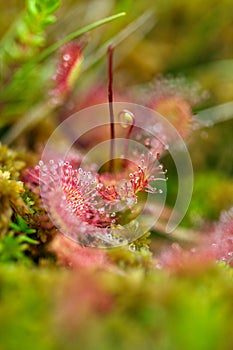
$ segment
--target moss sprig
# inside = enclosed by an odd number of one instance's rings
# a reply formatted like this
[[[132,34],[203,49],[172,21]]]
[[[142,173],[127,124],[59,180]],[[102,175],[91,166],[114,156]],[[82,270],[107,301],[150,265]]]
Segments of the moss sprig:
[[[23,62],[36,55],[39,48],[43,47],[46,41],[46,28],[51,24],[55,22],[56,18],[53,14],[56,11],[60,4],[60,0],[27,0],[25,9],[18,20],[13,26],[9,32],[4,38],[0,52],[0,56],[3,62],[7,63],[7,65],[18,62]]]
[[[29,249],[29,245],[37,245],[39,242],[29,236],[35,233],[35,229],[29,228],[26,222],[22,217],[18,215],[15,222],[10,222],[10,231],[1,238],[0,243],[0,263],[8,263],[15,262],[30,263],[30,260],[26,253]]]

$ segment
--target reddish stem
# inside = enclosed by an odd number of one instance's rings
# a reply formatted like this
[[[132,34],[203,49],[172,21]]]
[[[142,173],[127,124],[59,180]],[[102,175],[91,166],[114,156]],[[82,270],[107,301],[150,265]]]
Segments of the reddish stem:
[[[108,98],[109,105],[110,125],[110,136],[111,140],[110,147],[110,156],[109,169],[109,173],[114,172],[114,146],[115,133],[114,124],[114,120],[113,101],[113,52],[114,50],[111,44],[108,48]]]
[[[130,114],[132,118],[132,123],[129,127],[128,131],[126,135],[126,137],[124,149],[124,157],[126,161],[127,159],[129,147],[129,139],[135,125],[135,118],[131,112]],[[129,111],[125,110],[126,113]],[[126,163],[127,165],[127,160]],[[124,165],[124,162],[123,163]]]
[[[129,139],[132,131],[134,127],[134,123],[131,125],[130,126],[126,136],[126,142],[124,154],[126,158],[128,154],[129,143]]]

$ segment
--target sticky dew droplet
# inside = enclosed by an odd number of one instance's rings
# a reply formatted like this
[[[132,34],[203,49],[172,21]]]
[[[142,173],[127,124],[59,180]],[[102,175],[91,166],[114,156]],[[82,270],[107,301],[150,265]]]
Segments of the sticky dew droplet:
[[[123,128],[127,128],[134,123],[134,118],[135,118],[133,113],[126,109],[125,109],[120,112],[119,111],[118,117],[118,121],[119,119],[120,124]]]
[[[71,57],[69,54],[65,54],[64,56],[63,54],[63,60],[65,61],[69,61]]]
[[[151,142],[150,138],[146,138],[144,142],[144,144],[146,147],[150,147],[151,146]]]

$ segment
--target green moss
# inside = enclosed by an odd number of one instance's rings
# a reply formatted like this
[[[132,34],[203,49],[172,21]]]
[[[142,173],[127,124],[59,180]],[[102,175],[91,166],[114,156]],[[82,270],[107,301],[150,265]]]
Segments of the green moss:
[[[19,179],[19,172],[25,165],[22,161],[17,158],[17,153],[0,144],[0,234],[5,233],[9,226],[13,212],[14,211],[20,214],[21,213],[27,210],[26,206],[24,202],[21,197],[24,191],[23,183]]]
[[[130,244],[122,247],[118,247],[111,249],[107,252],[110,260],[116,264],[120,267],[124,269],[136,267],[147,268],[150,266],[151,262],[152,254],[149,249],[149,245],[150,241],[149,239],[150,233],[147,233],[138,239],[134,241]]]
[[[13,350],[18,348],[18,344],[24,344],[24,349],[66,349],[70,350],[77,349],[119,349],[123,350],[134,349],[148,349],[171,350],[186,349],[197,350],[231,350],[233,342],[233,338],[231,330],[233,310],[232,300],[233,294],[232,280],[228,270],[221,267],[206,270],[197,275],[184,275],[170,276],[162,271],[150,270],[146,274],[139,270],[132,270],[125,275],[104,271],[95,272],[87,274],[83,271],[66,271],[54,269],[30,269],[23,267],[0,267],[0,346],[5,350]],[[95,293],[93,299],[85,299],[85,292],[97,284],[107,298],[108,294],[111,301],[109,308],[93,307],[93,300],[96,300],[97,305],[101,305],[102,294]],[[91,306],[86,308],[86,313],[81,312],[85,304]],[[69,323],[67,319],[69,314]]]

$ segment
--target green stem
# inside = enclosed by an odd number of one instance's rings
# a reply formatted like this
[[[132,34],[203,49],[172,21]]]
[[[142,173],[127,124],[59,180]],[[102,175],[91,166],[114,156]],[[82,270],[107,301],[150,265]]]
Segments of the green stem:
[[[38,63],[46,58],[62,46],[72,40],[98,27],[114,20],[120,17],[125,16],[126,12],[122,12],[117,14],[100,20],[86,26],[76,31],[69,34],[63,39],[56,43],[52,45],[45,50],[38,56],[34,62]]]
[[[55,43],[46,49],[34,59],[33,59],[28,63],[26,63],[23,67],[18,69],[15,74],[15,75],[12,80],[13,81],[17,78],[21,80],[25,75],[33,69],[35,65],[42,61],[62,46],[72,40],[98,27],[114,20],[125,15],[127,13],[123,12],[122,12],[117,14],[100,20],[86,26],[76,31],[69,34],[63,39],[56,43]],[[11,87],[11,83],[5,90],[5,94],[7,95],[8,93],[7,89]]]

